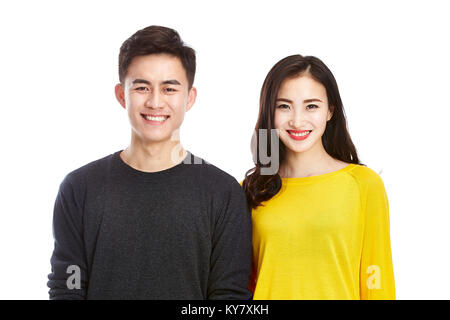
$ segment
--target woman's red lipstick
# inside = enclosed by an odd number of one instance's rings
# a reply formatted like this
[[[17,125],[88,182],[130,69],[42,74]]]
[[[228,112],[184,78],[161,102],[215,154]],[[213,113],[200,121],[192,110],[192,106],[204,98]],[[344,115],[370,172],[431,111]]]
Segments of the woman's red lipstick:
[[[298,141],[307,139],[308,136],[309,138],[310,132],[313,130],[287,130],[288,133],[291,138]],[[299,135],[297,134],[302,134],[306,132],[308,132],[307,134],[303,135]]]

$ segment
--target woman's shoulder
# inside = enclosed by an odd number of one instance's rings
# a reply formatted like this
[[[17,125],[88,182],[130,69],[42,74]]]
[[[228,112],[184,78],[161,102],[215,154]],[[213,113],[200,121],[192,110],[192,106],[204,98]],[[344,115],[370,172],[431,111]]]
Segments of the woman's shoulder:
[[[379,173],[367,166],[362,164],[350,164],[351,168],[352,169],[347,172],[354,177],[354,178],[362,187],[372,189],[384,188],[384,184],[382,179]]]

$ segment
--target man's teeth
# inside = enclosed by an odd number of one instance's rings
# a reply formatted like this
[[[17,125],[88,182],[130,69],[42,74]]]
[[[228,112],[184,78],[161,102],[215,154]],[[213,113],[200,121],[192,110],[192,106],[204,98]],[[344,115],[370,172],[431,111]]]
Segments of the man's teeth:
[[[148,120],[157,121],[161,122],[165,120],[166,120],[166,116],[153,116],[145,115],[144,117]]]
[[[310,133],[310,131],[305,131],[307,132],[299,133],[290,132],[291,135],[298,137],[300,136],[304,136]]]

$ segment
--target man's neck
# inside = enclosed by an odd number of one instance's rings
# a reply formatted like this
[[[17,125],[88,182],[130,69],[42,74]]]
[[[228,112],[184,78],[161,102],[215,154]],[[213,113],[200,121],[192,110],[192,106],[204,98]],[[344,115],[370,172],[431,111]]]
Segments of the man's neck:
[[[120,156],[125,163],[137,170],[145,172],[156,172],[168,169],[181,163],[187,154],[186,150],[182,146],[179,141],[167,141],[147,143],[140,141],[136,139],[132,139],[130,145],[120,153]]]

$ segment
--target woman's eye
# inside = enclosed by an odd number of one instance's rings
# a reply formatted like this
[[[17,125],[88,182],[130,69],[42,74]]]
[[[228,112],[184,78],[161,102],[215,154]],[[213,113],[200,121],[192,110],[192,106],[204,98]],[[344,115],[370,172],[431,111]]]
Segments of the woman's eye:
[[[307,105],[308,110],[309,109],[313,109],[318,108],[318,106],[313,104],[309,104],[311,105]]]
[[[290,107],[286,104],[282,104],[278,106],[276,106],[278,107],[276,108],[287,109]]]

